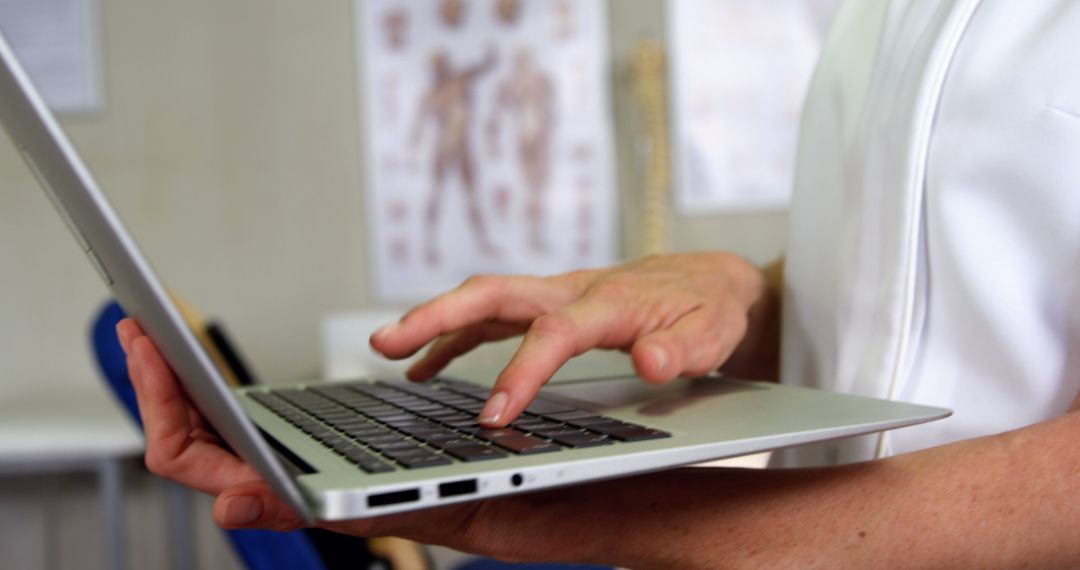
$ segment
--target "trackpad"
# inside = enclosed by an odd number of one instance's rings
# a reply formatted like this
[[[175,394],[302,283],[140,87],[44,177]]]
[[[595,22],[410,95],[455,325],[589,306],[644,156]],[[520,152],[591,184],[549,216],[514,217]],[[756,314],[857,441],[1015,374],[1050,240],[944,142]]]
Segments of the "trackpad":
[[[632,406],[638,414],[666,416],[677,410],[735,393],[750,390],[764,390],[768,388],[753,384],[716,377],[710,377],[692,380],[680,379],[663,386],[648,385],[636,376],[598,380],[588,380],[551,384],[543,390],[543,394],[571,401],[582,407],[600,412]]]

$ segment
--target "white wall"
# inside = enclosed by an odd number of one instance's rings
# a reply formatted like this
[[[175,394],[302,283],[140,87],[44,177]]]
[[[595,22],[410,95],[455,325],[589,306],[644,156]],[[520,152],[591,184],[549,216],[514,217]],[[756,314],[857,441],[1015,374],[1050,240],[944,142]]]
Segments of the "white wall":
[[[345,1],[309,3],[280,0],[102,0],[107,109],[100,115],[64,118],[63,124],[100,182],[170,286],[209,314],[222,317],[262,377],[276,381],[318,375],[318,321],[326,312],[376,307],[369,292],[362,189],[362,139],[355,85],[357,76],[352,2]],[[86,329],[91,314],[107,295],[5,138],[0,144],[0,338],[0,411],[4,394],[33,387],[63,396],[65,386],[99,382],[87,354]],[[0,567],[43,568],[46,561],[32,552],[47,533],[45,495],[59,496],[63,506],[61,542],[76,552],[83,538],[100,537],[92,488],[85,478],[64,478],[55,493],[40,491],[41,480],[0,478],[0,536],[26,536],[18,545],[0,543]],[[623,252],[630,257],[640,252],[640,176],[631,168],[637,124],[627,69],[629,53],[637,39],[664,36],[661,0],[619,0],[612,3],[616,121],[618,125]],[[784,241],[782,213],[672,220],[674,249],[726,248],[764,262],[778,255]],[[133,558],[146,564],[159,555],[160,499],[152,486],[139,479],[130,493]],[[233,565],[213,530],[204,529],[204,567]],[[97,557],[61,556],[59,567],[94,568]],[[13,533],[25,521],[41,522]],[[202,525],[210,526],[203,503]]]

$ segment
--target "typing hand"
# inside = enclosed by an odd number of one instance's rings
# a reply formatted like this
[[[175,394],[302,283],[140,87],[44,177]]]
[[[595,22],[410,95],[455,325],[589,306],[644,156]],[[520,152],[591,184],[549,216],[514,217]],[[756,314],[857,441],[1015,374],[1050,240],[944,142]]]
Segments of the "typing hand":
[[[479,421],[495,428],[509,424],[526,408],[549,378],[569,359],[596,347],[629,351],[638,374],[648,382],[663,383],[681,376],[701,376],[718,368],[740,348],[760,346],[761,331],[770,327],[758,322],[776,318],[771,295],[761,271],[740,257],[719,253],[695,253],[646,258],[603,270],[580,271],[549,277],[484,276],[471,278],[458,288],[412,310],[399,321],[373,334],[370,344],[388,358],[407,358],[431,342],[427,354],[408,371],[411,380],[430,379],[453,360],[482,344],[524,334],[520,347],[498,378]]]

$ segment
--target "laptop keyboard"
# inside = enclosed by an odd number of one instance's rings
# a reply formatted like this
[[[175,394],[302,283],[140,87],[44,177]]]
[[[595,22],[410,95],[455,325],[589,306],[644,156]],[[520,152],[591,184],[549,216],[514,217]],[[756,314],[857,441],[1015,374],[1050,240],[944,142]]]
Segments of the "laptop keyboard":
[[[558,452],[563,450],[642,441],[671,437],[667,432],[606,417],[549,399],[538,398],[506,429],[485,429],[476,422],[490,389],[459,381],[443,380],[426,384],[389,381],[330,384],[305,388],[288,388],[248,392],[251,398],[369,473],[386,473],[402,468],[413,469],[533,454]]]

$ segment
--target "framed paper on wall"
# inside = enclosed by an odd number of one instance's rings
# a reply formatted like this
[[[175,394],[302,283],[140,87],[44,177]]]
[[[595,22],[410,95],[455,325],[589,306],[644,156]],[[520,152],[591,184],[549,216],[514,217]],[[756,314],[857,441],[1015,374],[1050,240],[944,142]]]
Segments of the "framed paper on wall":
[[[363,0],[358,2],[362,101],[367,139],[367,201],[377,294],[385,301],[414,301],[442,292],[479,273],[548,274],[607,264],[615,259],[615,209],[606,4],[603,0],[443,0],[437,1]]]
[[[802,103],[836,0],[674,0],[668,2],[673,95],[671,111],[675,159],[675,201],[680,212],[687,215],[722,212],[784,209],[790,200],[794,169],[797,132]]]

